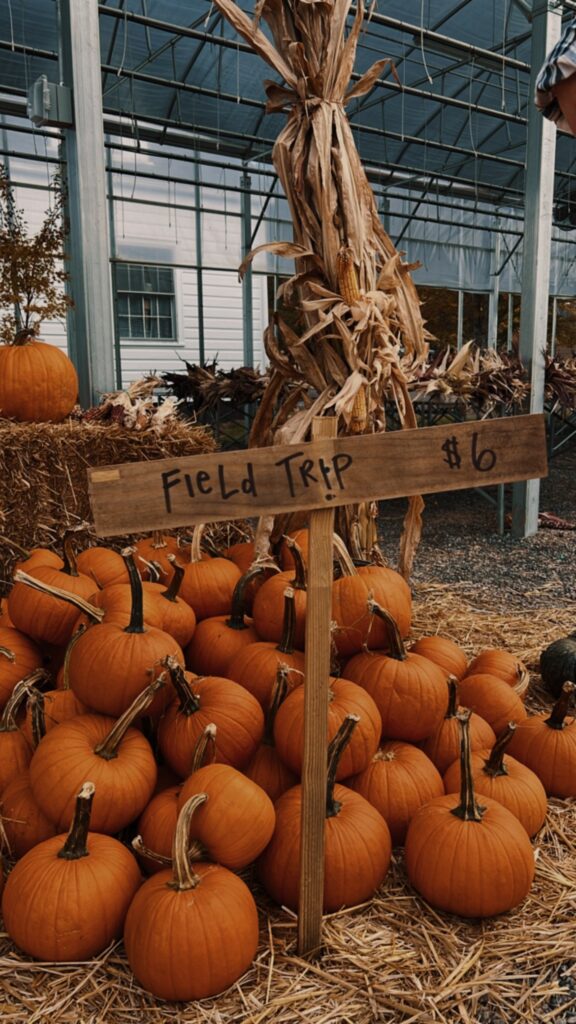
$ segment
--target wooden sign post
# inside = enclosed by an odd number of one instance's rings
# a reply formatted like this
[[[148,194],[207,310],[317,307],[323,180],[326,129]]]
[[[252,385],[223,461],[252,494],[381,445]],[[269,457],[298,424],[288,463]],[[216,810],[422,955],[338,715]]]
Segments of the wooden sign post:
[[[301,955],[320,950],[323,895],[323,843],[327,772],[327,716],[330,667],[330,629],[333,509],[337,506],[371,500],[478,487],[546,476],[547,468],[544,416],[530,415],[335,439],[335,418],[314,421],[312,441],[304,444],[118,465],[88,470],[96,533],[101,537],[297,510],[313,509],[310,521],[309,589],[307,603],[305,705],[301,871],[298,934]]]

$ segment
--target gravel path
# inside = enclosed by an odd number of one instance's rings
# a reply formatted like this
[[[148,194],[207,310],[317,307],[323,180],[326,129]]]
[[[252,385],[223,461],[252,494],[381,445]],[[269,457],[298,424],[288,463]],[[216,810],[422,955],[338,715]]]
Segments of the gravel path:
[[[414,582],[437,582],[457,584],[470,596],[475,595],[479,604],[504,610],[529,607],[560,606],[576,600],[576,531],[542,528],[532,537],[520,540],[512,539],[508,529],[501,537],[497,532],[497,512],[495,507],[474,490],[428,495],[424,512],[422,540],[416,556],[412,577]],[[576,524],[576,442],[551,460],[549,476],[542,481],[540,508]],[[398,544],[406,502],[392,501],[381,504],[380,524],[383,550],[393,566],[397,560]],[[511,493],[506,487],[506,512],[510,510]]]

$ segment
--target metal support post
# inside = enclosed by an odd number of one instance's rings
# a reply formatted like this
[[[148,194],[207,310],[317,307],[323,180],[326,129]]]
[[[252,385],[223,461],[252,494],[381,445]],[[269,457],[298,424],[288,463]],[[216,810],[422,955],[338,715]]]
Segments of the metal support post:
[[[59,0],[60,67],[61,83],[71,88],[73,94],[74,126],[63,130],[68,197],[67,208],[70,225],[67,247],[70,293],[75,305],[67,319],[69,352],[79,374],[81,404],[88,406],[98,401],[100,394],[115,389],[114,321],[111,282],[100,61],[100,42],[97,0]]]
[[[544,355],[546,347],[550,274],[556,131],[555,125],[540,114],[531,99],[528,120],[524,243],[523,248],[522,299],[520,333],[520,356],[528,371],[531,380],[530,413],[542,413],[544,408]],[[536,76],[547,56],[558,40],[561,32],[562,11],[550,0],[535,0],[533,7],[531,61],[532,70],[529,97],[534,97]],[[538,530],[540,481],[536,479],[513,485],[512,516],[512,536],[517,537],[528,537]]]
[[[457,317],[457,350],[460,351],[463,345],[464,311],[464,292],[460,289],[458,292]]]
[[[513,331],[514,299],[514,294],[511,292],[508,293],[508,308],[507,331],[507,353],[512,350]]]
[[[498,315],[500,284],[499,270],[501,251],[501,233],[496,233],[494,241],[494,246],[492,251],[491,266],[491,289],[489,297],[488,326],[487,344],[489,348],[495,349],[497,347]],[[496,226],[500,226],[498,221]]]
[[[558,306],[558,301],[557,296],[554,296],[552,302],[552,318],[550,342],[549,350],[552,357],[556,354],[557,326]]]
[[[198,164],[197,179],[195,183],[195,208],[194,212],[195,228],[196,266],[197,296],[197,311],[199,362],[200,366],[205,366],[205,334],[204,311],[203,270],[203,248],[202,225],[202,191],[200,182],[202,165]],[[199,157],[199,151],[195,149],[195,158]]]
[[[253,327],[252,268],[249,266],[243,278],[242,285],[243,331],[243,355],[244,365],[252,367],[254,360]],[[250,193],[251,177],[244,173],[241,178],[241,186],[243,190],[241,194],[242,234],[242,253],[243,259],[250,250],[252,234],[251,199]]]
[[[112,263],[114,332],[114,350],[116,374],[116,385],[117,389],[122,389],[122,368],[121,347],[116,286],[116,268],[117,260],[116,241],[115,208],[113,181],[112,154],[106,170],[108,195],[107,194],[110,246],[110,255]],[[110,139],[106,137],[107,145]]]

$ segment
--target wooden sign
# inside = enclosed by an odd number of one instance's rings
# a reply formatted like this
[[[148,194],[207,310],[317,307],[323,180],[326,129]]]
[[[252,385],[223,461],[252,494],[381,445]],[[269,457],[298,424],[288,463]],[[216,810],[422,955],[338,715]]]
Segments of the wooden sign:
[[[362,501],[477,487],[541,477],[547,472],[544,416],[527,415],[336,439],[319,440],[300,444],[125,464],[89,469],[89,485],[97,535],[102,536],[175,528],[200,523],[263,516],[281,511],[328,508]]]

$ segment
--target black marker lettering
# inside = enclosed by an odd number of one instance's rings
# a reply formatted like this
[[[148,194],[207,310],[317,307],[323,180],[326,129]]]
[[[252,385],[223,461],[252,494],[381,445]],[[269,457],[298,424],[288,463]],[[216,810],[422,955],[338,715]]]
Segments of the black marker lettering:
[[[213,490],[212,486],[207,486],[208,481],[210,481],[210,474],[205,471],[199,471],[196,478],[197,485],[198,489],[201,493],[206,495],[212,493]]]
[[[161,477],[163,491],[166,510],[170,514],[172,510],[172,506],[170,494],[171,489],[180,485],[181,481],[180,475],[180,470],[178,468],[168,471],[162,472]]]
[[[301,457],[304,453],[300,451],[287,456],[275,463],[275,466],[282,466],[285,468],[287,480],[291,496],[291,497],[295,497],[295,490],[292,469],[290,464],[293,459]]]
[[[325,485],[327,489],[331,489],[332,485],[330,478],[330,473],[331,467],[328,465],[326,463],[322,457],[320,457],[319,462],[319,468],[324,480]]]
[[[239,492],[239,488],[235,488],[228,491],[227,492],[226,487],[224,473],[224,467],[221,463],[218,467],[218,473],[220,488],[220,492],[223,500],[227,500]]]
[[[189,497],[193,498],[195,497],[195,493],[192,481],[190,474],[186,473],[184,477],[188,495]]]
[[[314,460],[310,459],[305,459],[301,466],[298,467],[301,476],[302,482],[305,487],[308,487],[310,481],[314,482],[318,482],[318,478],[313,475],[311,471],[314,465]]]
[[[332,462],[338,485],[341,491],[345,488],[343,480],[343,474],[352,464],[353,460],[352,456],[346,453],[342,453],[334,455]]]
[[[248,462],[246,466],[246,476],[242,482],[241,488],[244,494],[250,494],[255,497],[257,496],[257,492],[254,474],[254,468],[252,463]]]

